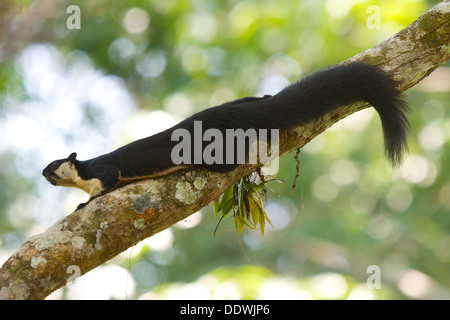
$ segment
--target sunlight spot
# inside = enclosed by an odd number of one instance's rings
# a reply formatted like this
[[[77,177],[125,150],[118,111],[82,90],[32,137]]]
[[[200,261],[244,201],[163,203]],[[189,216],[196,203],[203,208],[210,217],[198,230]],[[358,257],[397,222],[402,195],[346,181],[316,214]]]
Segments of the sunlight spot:
[[[340,189],[340,187],[333,182],[327,175],[322,175],[315,179],[312,185],[312,191],[314,196],[318,199],[322,201],[330,201],[334,199],[339,193]]]
[[[169,265],[174,261],[176,253],[172,246],[167,249],[168,250],[159,251],[161,250],[156,251],[152,251],[150,254],[150,258],[153,263],[159,265],[166,266],[164,265]]]
[[[210,99],[210,106],[216,106],[233,100],[236,98],[235,93],[230,89],[225,87],[217,90],[213,93]]]
[[[25,48],[20,55],[19,62],[20,68],[24,75],[24,84],[27,91],[32,97],[47,98],[46,95],[58,88],[61,81],[59,76],[62,73],[64,60],[56,48],[50,45],[40,44],[32,44]]]
[[[219,284],[214,290],[212,298],[218,300],[238,300],[242,298],[242,294],[240,286],[233,281],[229,280]]]
[[[360,284],[353,287],[353,288],[350,292],[347,298],[347,300],[374,300],[375,298],[374,290],[369,289],[366,284]]]
[[[372,212],[375,208],[377,203],[377,199],[374,195],[367,192],[365,192],[361,189],[357,189],[352,195],[351,197],[351,201],[352,209],[359,213],[364,213],[368,214]]]
[[[352,0],[328,0],[325,5],[326,12],[328,13],[330,17],[335,18],[337,19],[342,18],[348,15],[353,5]]]
[[[151,249],[157,251],[161,251],[169,249],[172,246],[174,239],[173,231],[170,229],[166,229],[162,231],[145,240],[144,241],[147,246]]]
[[[409,208],[411,204],[413,199],[411,191],[409,187],[404,185],[398,185],[393,186],[388,192],[386,198],[388,206],[393,210],[399,212],[404,211]]]
[[[188,116],[190,116],[193,111],[193,107],[191,102],[187,96],[185,94],[181,93],[174,93],[166,99],[165,100],[163,104],[165,110],[171,114],[184,118]]]
[[[278,278],[274,277],[264,281],[260,288],[258,297],[255,299],[268,300],[312,300],[313,298],[309,292],[302,290],[298,284],[290,278]]]
[[[305,145],[301,150],[307,153],[316,154],[322,151],[325,147],[325,140],[323,135],[319,135]]]
[[[274,230],[279,231],[287,227],[295,218],[297,214],[297,210],[295,206],[290,199],[283,199],[283,201],[270,201],[265,205],[265,209],[268,216],[273,225],[273,227],[267,222],[265,228],[268,231],[272,231]]]
[[[70,288],[67,294],[68,299],[73,300],[86,300],[97,299],[101,300],[112,299],[124,299],[133,295],[136,287],[134,279],[129,272],[125,268],[115,265],[108,265],[104,266],[100,266],[79,278],[75,280],[75,282]],[[110,280],[114,278],[114,282]]]
[[[141,241],[126,250],[122,252],[117,256],[123,259],[118,261],[121,261],[123,264],[123,261],[125,261],[129,259],[134,259],[140,256],[143,253],[141,252],[145,247],[145,242]]]
[[[423,150],[430,151],[437,151],[441,149],[445,141],[444,133],[441,126],[435,122],[427,125],[419,132],[418,140],[420,145]]]
[[[315,293],[316,297],[320,299],[335,299],[342,298],[345,293],[347,292],[348,286],[345,278],[338,274],[334,273],[325,273],[312,277],[310,283],[312,287],[311,291]]]
[[[268,94],[270,95],[274,95],[281,91],[282,90],[287,86],[290,84],[289,80],[283,76],[276,74],[264,78],[258,88],[257,92],[257,96],[263,96]]]
[[[75,131],[80,125],[83,119],[83,114],[80,107],[77,102],[71,99],[61,97],[55,101],[50,116],[51,121],[60,129],[73,130]]]
[[[35,119],[22,114],[13,114],[8,116],[5,123],[6,139],[12,148],[22,151],[30,150],[36,147],[40,141],[42,141],[44,127],[37,123]]]
[[[186,47],[182,49],[182,54],[181,58],[183,69],[189,74],[191,74],[203,70],[207,64],[207,59],[205,50],[200,47],[193,45]]]
[[[229,26],[228,31],[232,37],[240,37],[246,33],[254,22],[258,19],[257,12],[259,11],[255,9],[256,4],[254,4],[247,2],[238,2],[233,8],[230,13],[228,17],[228,22]]]
[[[332,164],[330,170],[330,177],[333,182],[338,185],[348,185],[356,181],[359,177],[359,171],[356,165],[352,162],[346,159],[339,159]]]
[[[158,49],[154,49],[147,54],[142,60],[137,63],[136,70],[143,76],[149,78],[153,78],[158,76],[162,74],[166,68],[167,60],[163,51]]]
[[[198,283],[189,283],[187,284],[173,284],[167,289],[163,298],[167,300],[207,300],[211,299],[211,294],[209,289],[202,285]]]
[[[197,211],[197,212],[182,220],[176,223],[175,226],[180,229],[188,229],[192,228],[196,226],[201,222],[202,218],[202,216],[201,211]]]
[[[160,280],[160,275],[152,263],[148,262],[143,259],[141,259],[132,267],[131,271],[134,276],[136,282],[140,288],[144,287],[145,288],[150,288],[158,284]]]
[[[295,78],[299,78],[302,73],[302,69],[298,62],[290,57],[289,55],[278,53],[276,53],[266,60],[264,64],[262,73],[265,78],[272,75],[279,75],[286,78],[290,77],[295,76]]]
[[[208,43],[213,40],[217,33],[217,27],[216,20],[213,15],[206,12],[201,13],[196,13],[191,16],[189,20],[189,27],[191,35],[199,42]]]
[[[429,170],[429,163],[426,158],[419,155],[413,155],[406,158],[400,169],[400,173],[403,178],[410,183],[416,184],[420,182],[426,178]]]
[[[385,239],[391,235],[394,230],[393,222],[388,218],[382,215],[376,215],[371,218],[368,223],[367,227],[367,231],[369,235],[373,238],[377,240],[381,240]]]
[[[370,123],[370,122],[373,117],[376,111],[372,108],[368,108],[354,113],[341,120],[342,123],[344,127],[350,130],[358,132],[364,131]]]
[[[425,298],[430,292],[433,286],[432,279],[425,274],[417,270],[410,269],[401,275],[396,284],[398,288],[401,292],[409,297],[418,299],[421,298]]]
[[[126,143],[147,137],[167,129],[176,124],[175,120],[171,114],[167,112],[162,110],[158,110],[151,112],[142,110],[135,113],[127,120],[125,126],[122,128],[125,132],[125,140],[123,144]]]
[[[128,10],[124,17],[123,22],[124,27],[128,32],[138,34],[144,32],[149,27],[150,23],[150,18],[147,12],[140,8],[133,8]]]
[[[134,44],[131,40],[124,38],[118,38],[113,41],[108,48],[108,56],[111,61],[118,64],[121,64],[126,62],[133,58],[136,54],[136,48]]]

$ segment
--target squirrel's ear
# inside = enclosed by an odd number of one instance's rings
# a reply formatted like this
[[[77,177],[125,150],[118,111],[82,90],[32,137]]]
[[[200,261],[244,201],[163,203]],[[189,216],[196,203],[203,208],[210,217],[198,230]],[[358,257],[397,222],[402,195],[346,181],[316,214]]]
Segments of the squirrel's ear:
[[[74,152],[69,155],[68,160],[72,163],[74,163],[76,160],[76,156],[78,155]]]

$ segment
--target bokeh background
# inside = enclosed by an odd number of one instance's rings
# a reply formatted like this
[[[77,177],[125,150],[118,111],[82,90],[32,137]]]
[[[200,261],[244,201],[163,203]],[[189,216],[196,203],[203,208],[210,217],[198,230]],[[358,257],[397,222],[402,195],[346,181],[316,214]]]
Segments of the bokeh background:
[[[42,169],[52,160],[66,157],[75,150],[79,159],[87,159],[110,151],[136,139],[156,133],[201,110],[240,97],[275,93],[288,84],[315,70],[340,62],[375,45],[405,27],[438,2],[419,0],[317,0],[289,1],[255,0],[130,0],[122,1],[2,0],[0,11],[0,263],[4,262],[29,236],[41,233],[89,197],[80,190],[52,187],[41,175]],[[369,108],[339,122],[304,148],[299,155],[300,175],[295,191],[291,191],[296,169],[295,152],[281,158],[278,177],[286,182],[270,184],[271,190],[263,200],[274,228],[268,226],[264,236],[252,230],[236,235],[231,217],[224,220],[213,237],[217,221],[210,205],[183,221],[132,248],[50,296],[54,299],[227,299],[450,299],[450,71],[448,63],[405,94],[411,105],[410,152],[401,168],[393,170],[384,158],[381,125],[377,114]],[[66,22],[75,13],[66,9],[74,3],[81,9],[81,29],[69,29]],[[374,12],[367,9],[376,5],[381,17],[378,26],[367,22]]]

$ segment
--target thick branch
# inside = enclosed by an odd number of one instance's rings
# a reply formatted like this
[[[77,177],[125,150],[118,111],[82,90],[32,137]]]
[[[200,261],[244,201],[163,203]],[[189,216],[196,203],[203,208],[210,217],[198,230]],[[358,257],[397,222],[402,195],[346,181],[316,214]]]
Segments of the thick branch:
[[[167,228],[202,208],[218,196],[237,180],[255,170],[256,165],[242,165],[232,172],[223,174],[212,173],[205,170],[196,170],[179,172],[157,179],[143,181],[129,185],[96,199],[80,210],[59,221],[44,233],[35,236],[26,241],[10,258],[0,270],[0,299],[42,299],[55,290],[65,285],[69,276],[68,267],[74,265],[78,266],[83,274],[105,262],[138,242]],[[401,90],[405,90],[417,83],[450,58],[450,1],[445,1],[436,6],[399,33],[376,46],[348,60],[362,60],[381,67],[396,79]],[[334,123],[350,114],[367,107],[364,103],[343,107],[294,131],[283,131],[280,136],[280,155],[297,148],[302,147],[312,139]]]

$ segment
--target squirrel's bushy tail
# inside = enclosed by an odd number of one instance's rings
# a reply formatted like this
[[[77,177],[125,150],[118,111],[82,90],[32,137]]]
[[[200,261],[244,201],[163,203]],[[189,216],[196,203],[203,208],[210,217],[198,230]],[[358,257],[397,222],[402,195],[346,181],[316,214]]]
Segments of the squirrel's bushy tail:
[[[281,129],[294,127],[315,119],[341,106],[363,101],[370,103],[377,111],[381,119],[384,135],[386,156],[393,166],[398,166],[401,162],[403,154],[407,149],[407,134],[409,130],[409,123],[406,116],[409,109],[407,104],[395,86],[395,82],[380,68],[361,62],[338,65],[316,72],[291,85],[272,97],[265,100],[265,106],[277,104],[277,109],[273,113],[273,120]]]

